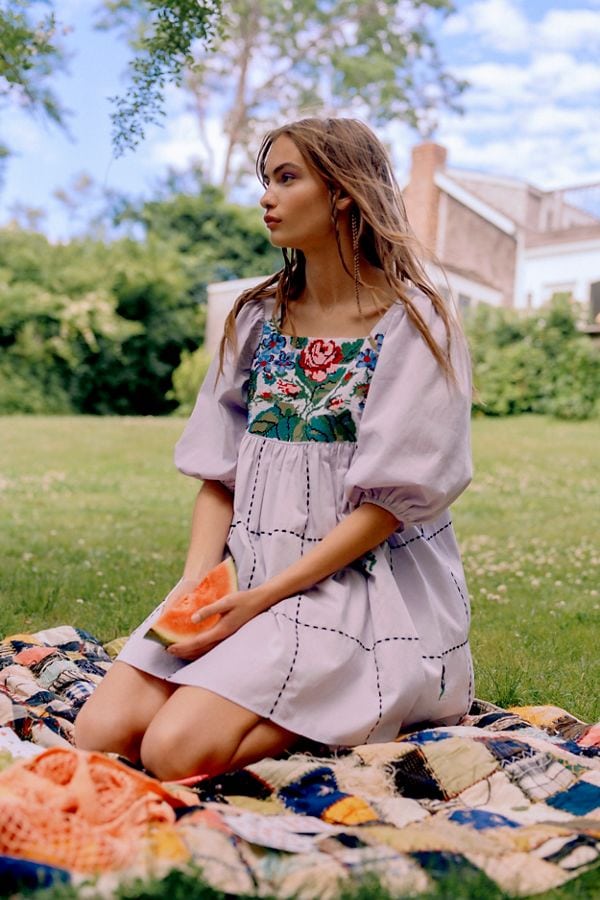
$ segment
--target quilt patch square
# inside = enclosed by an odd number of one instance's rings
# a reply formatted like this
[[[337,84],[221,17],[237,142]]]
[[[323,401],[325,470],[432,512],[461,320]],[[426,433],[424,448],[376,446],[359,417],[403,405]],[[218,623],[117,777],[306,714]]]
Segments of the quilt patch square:
[[[562,810],[578,816],[585,816],[596,811],[600,811],[600,788],[593,784],[581,780],[566,790],[547,799],[546,804]]]
[[[574,772],[565,766],[549,753],[540,752],[532,756],[521,759],[507,766],[505,770],[509,776],[530,799],[537,801],[541,800],[547,802],[549,798],[561,791],[568,789],[577,780]]]
[[[447,795],[431,770],[421,749],[416,748],[397,760],[393,760],[388,764],[392,772],[396,789],[399,794],[415,799],[421,799],[442,800],[447,799]]]

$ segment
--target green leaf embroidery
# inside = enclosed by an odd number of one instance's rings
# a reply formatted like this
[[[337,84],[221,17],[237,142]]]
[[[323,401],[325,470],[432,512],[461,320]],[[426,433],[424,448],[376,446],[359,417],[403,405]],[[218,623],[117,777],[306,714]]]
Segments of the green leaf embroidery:
[[[304,424],[298,415],[294,407],[287,403],[279,403],[260,413],[253,419],[249,426],[249,432],[268,437],[275,438],[287,442],[300,439],[294,436],[298,433],[299,427],[303,429]]]
[[[335,431],[335,425],[334,421],[335,417],[331,415],[313,416],[306,425],[306,432],[307,440],[321,442],[333,442],[336,440]]]
[[[319,383],[312,382],[314,386],[311,395],[312,404],[316,406],[321,403],[332,391],[339,383],[347,370],[343,366],[330,373],[325,380]]]
[[[279,414],[276,407],[271,407],[257,415],[250,424],[248,430],[253,433],[265,436],[274,436],[277,428],[277,424],[279,420]]]
[[[294,414],[287,414],[280,418],[277,424],[276,437],[280,440],[289,442],[294,440],[294,433],[297,426],[303,423],[297,414],[293,413]]]
[[[333,417],[335,425],[334,426],[335,440],[342,441],[356,441],[356,424],[350,410],[346,409],[339,414]]]
[[[343,361],[346,362],[353,360],[362,348],[365,340],[361,338],[348,342],[343,342],[341,345],[341,350],[343,354]]]

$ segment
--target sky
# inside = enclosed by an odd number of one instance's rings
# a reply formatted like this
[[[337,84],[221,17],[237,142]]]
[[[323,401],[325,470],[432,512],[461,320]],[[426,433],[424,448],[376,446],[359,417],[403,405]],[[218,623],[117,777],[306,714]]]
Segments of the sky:
[[[446,68],[471,84],[462,99],[465,114],[442,113],[434,139],[449,149],[448,165],[519,178],[544,189],[600,182],[600,0],[455,0],[455,13],[437,25],[434,33]],[[135,197],[148,196],[170,167],[183,170],[195,159],[202,159],[203,147],[193,114],[187,109],[183,91],[169,89],[165,126],[151,128],[140,148],[116,159],[111,145],[110,97],[124,91],[129,50],[114,32],[100,33],[91,28],[98,0],[55,0],[56,17],[70,29],[63,40],[70,55],[68,70],[53,77],[52,87],[69,111],[69,134],[11,105],[0,111],[1,138],[12,150],[0,189],[0,225],[10,220],[17,206],[41,208],[47,212],[39,227],[53,240],[66,240],[82,228],[82,221],[53,196],[54,190],[67,188],[85,172],[99,187],[127,193]],[[401,122],[386,129],[400,183],[407,180],[411,149],[419,138]],[[250,191],[248,203],[259,197],[258,184],[254,197]],[[94,207],[92,197],[86,212]]]

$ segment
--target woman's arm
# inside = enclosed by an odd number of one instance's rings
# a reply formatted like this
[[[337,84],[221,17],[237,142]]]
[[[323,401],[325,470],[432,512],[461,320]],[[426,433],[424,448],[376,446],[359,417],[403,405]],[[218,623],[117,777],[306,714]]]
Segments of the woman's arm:
[[[192,517],[190,543],[182,579],[199,580],[212,568],[221,562],[233,516],[233,498],[231,492],[219,482],[207,480],[203,482],[196,499]]]
[[[234,632],[253,617],[269,608],[280,600],[309,588],[330,575],[346,566],[381,543],[398,528],[399,522],[390,512],[374,504],[363,503],[333,528],[331,532],[306,554],[281,572],[258,587],[236,592],[202,609],[192,618],[199,622],[218,612],[223,617],[216,625],[187,641],[171,645],[169,652],[178,657],[191,660],[197,658]]]
[[[370,503],[364,503],[336,525],[331,532],[307,553],[279,574],[270,579],[259,587],[247,592],[259,606],[260,612],[282,599],[307,589],[337,571],[348,565],[387,539],[399,526],[398,520],[387,510]]]

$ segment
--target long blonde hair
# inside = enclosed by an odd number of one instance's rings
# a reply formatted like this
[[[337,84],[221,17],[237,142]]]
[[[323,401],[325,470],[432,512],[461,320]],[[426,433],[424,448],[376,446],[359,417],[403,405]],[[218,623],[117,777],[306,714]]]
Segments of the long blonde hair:
[[[453,377],[450,353],[453,327],[457,324],[441,295],[429,280],[419,259],[423,252],[410,228],[400,190],[393,173],[390,159],[384,146],[368,127],[358,120],[349,118],[306,118],[283,126],[266,133],[258,153],[255,171],[264,186],[267,156],[275,141],[284,134],[292,140],[304,158],[329,189],[332,222],[341,261],[348,272],[341,245],[339,217],[336,201],[342,193],[353,199],[352,210],[358,221],[359,253],[372,265],[382,269],[390,286],[446,376]],[[220,348],[221,371],[227,344],[236,352],[235,321],[242,307],[250,302],[276,298],[273,313],[283,321],[289,305],[300,296],[305,286],[305,255],[300,251],[283,249],[284,267],[239,296],[227,318]],[[446,327],[446,348],[440,347],[411,298],[411,288],[415,288],[427,296]]]

